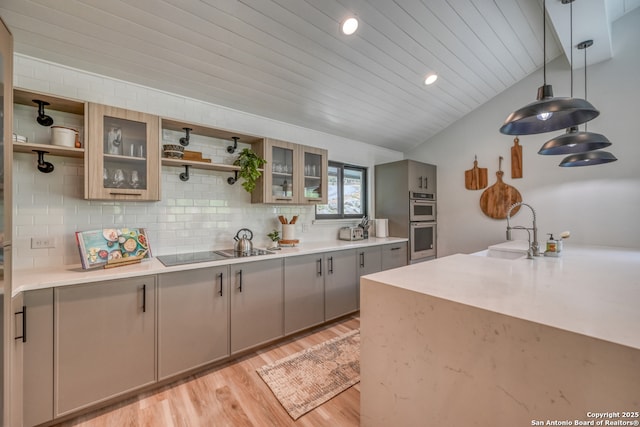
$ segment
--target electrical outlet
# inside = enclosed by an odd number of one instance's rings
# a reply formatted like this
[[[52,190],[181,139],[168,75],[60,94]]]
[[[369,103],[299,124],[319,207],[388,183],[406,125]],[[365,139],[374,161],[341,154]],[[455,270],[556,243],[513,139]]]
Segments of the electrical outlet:
[[[303,223],[302,226],[302,231],[303,233],[308,232],[309,227],[308,223]]]
[[[55,239],[52,237],[32,237],[31,240],[31,248],[34,249],[55,248]]]

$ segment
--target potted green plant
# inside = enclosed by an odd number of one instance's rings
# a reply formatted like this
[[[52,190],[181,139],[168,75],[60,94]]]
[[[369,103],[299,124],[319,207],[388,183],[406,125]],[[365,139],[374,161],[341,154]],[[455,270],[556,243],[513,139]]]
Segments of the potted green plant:
[[[275,229],[274,230],[266,235],[273,241],[275,246],[272,248],[269,249],[279,249],[279,242],[280,238],[279,231]]]
[[[261,176],[261,172],[259,170],[266,162],[266,160],[262,158],[252,150],[245,147],[239,154],[238,157],[233,164],[240,167],[238,174],[239,177],[243,179],[242,187],[248,192],[251,193],[255,188],[257,179]]]

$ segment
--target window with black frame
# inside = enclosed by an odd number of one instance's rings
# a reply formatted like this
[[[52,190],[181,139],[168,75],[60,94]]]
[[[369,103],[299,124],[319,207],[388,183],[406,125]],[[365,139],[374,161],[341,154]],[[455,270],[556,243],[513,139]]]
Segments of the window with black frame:
[[[367,214],[367,168],[358,166],[329,161],[328,172],[328,204],[316,205],[316,219],[340,219],[361,218]]]

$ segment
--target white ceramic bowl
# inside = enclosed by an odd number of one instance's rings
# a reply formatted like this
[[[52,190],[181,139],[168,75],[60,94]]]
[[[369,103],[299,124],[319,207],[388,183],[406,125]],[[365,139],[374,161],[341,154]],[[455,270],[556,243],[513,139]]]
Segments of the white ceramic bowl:
[[[61,126],[51,126],[51,132],[52,136],[51,140],[51,144],[54,145],[69,147],[75,147],[75,143],[77,138],[78,131],[74,129]]]

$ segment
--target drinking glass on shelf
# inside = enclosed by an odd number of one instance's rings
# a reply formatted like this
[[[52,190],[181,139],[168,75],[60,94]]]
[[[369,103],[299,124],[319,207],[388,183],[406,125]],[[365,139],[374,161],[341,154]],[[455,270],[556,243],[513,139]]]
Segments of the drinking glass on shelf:
[[[113,179],[113,183],[116,187],[120,187],[124,185],[125,179],[124,173],[122,169],[116,169],[114,173]]]
[[[122,149],[123,151],[122,142],[122,129],[117,127],[113,127],[109,129],[107,136],[107,153],[115,155],[122,155]]]
[[[140,184],[139,176],[139,172],[136,170],[132,170],[131,173],[130,181],[129,183],[132,188],[138,188]]]

